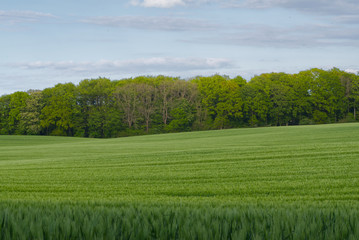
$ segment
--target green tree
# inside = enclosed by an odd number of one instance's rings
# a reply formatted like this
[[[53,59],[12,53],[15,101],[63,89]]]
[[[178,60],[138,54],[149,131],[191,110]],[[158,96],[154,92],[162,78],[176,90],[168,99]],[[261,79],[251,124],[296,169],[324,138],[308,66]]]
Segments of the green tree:
[[[269,86],[269,98],[271,102],[270,106],[271,106],[269,117],[269,123],[272,125],[288,125],[299,124],[301,118],[305,113],[305,106],[307,106],[308,98],[308,87],[305,81],[298,81],[297,75],[293,75],[284,73],[270,73],[268,74],[262,74],[261,77],[265,78]]]
[[[171,115],[172,110],[176,108],[182,104],[183,100],[186,100],[189,105],[194,105],[198,97],[198,93],[196,85],[191,82],[179,79],[167,78],[162,81],[157,87],[158,88],[157,95],[158,93],[159,108],[161,109],[162,117],[162,122],[166,127],[167,123],[176,117]]]
[[[193,104],[192,104],[186,99],[182,99],[184,100],[181,100],[177,107],[171,110],[170,115],[171,115],[171,119],[170,123],[166,126],[165,130],[169,132],[175,132],[190,131],[193,123],[195,119],[195,110]]]
[[[170,112],[173,107],[174,103],[174,102],[178,96],[175,87],[176,82],[171,78],[167,78],[162,80],[158,86],[158,97],[160,108],[162,115],[162,121],[165,127],[168,123],[168,121],[170,116]]]
[[[25,92],[16,92],[10,95],[10,100],[9,109],[10,109],[8,117],[8,129],[9,134],[21,134],[20,125],[21,117],[21,113],[26,106],[26,102],[29,97],[29,95]]]
[[[123,112],[123,118],[128,127],[128,129],[135,129],[138,118],[139,99],[137,97],[137,84],[135,83],[129,82],[131,83],[126,83],[125,85],[121,85],[117,86],[114,94],[116,99],[119,110]]]
[[[354,121],[358,119],[358,110],[357,110],[359,106],[359,75],[351,74],[350,73],[351,85],[351,89],[349,97],[350,105],[350,109],[352,109]]]
[[[213,128],[220,129],[231,126],[231,119],[235,122],[242,116],[242,107],[243,103],[239,93],[240,86],[237,80],[231,80],[227,77],[218,75],[216,75],[209,77],[199,77],[193,80],[197,84],[200,94],[202,103],[211,118],[213,122]]]
[[[291,82],[293,91],[292,117],[292,122],[295,124],[311,123],[312,112],[311,109],[311,100],[310,91],[311,79],[304,71],[304,75],[302,72],[298,74],[291,75]]]
[[[311,97],[311,101],[313,114],[313,118],[316,123],[322,123],[337,122],[344,114],[345,104],[342,99],[345,99],[345,89],[341,83],[339,76],[336,69],[334,69],[327,71],[319,69],[312,69],[307,72],[311,75],[311,80],[309,92]]]
[[[241,95],[243,99],[243,104],[244,114],[246,121],[252,126],[257,126],[268,125],[269,123],[270,110],[273,108],[271,98],[270,100],[271,86],[269,79],[263,74],[262,75],[253,77],[244,87],[243,85],[243,90],[241,90]]]
[[[137,98],[139,103],[138,108],[138,113],[140,117],[144,119],[145,126],[147,134],[149,131],[150,123],[151,123],[153,115],[154,114],[156,110],[157,94],[157,89],[151,85],[142,83],[136,85]]]
[[[346,116],[349,121],[352,117],[352,119],[355,120],[357,119],[356,114],[357,116],[357,107],[359,100],[359,76],[352,73],[348,73],[344,71],[342,71],[338,69],[333,69],[335,72],[339,77],[342,85],[344,89],[344,97],[343,101],[346,106]]]
[[[11,96],[9,95],[4,95],[0,97],[0,134],[4,135],[6,134],[10,134],[9,120],[10,104],[11,100]]]
[[[116,85],[107,78],[97,78],[99,79],[84,80],[80,82],[77,88],[77,94],[76,99],[80,110],[76,118],[76,127],[77,135],[89,137],[109,137],[116,136],[117,132],[120,131],[121,123],[119,116],[120,112],[114,111],[115,105],[115,99],[113,93]]]
[[[26,104],[24,108],[22,110],[20,114],[21,117],[20,124],[21,133],[31,135],[36,135],[40,134],[41,130],[40,122],[40,118],[42,107],[42,92],[38,90],[37,91],[33,90],[29,91],[28,90],[29,98],[26,99]]]
[[[76,88],[74,84],[70,83],[64,84],[58,84],[54,87],[43,90],[43,102],[44,106],[41,112],[41,117],[40,123],[41,127],[45,129],[46,134],[57,135],[67,135],[71,136],[73,133],[74,121],[74,117],[77,111],[75,94]]]

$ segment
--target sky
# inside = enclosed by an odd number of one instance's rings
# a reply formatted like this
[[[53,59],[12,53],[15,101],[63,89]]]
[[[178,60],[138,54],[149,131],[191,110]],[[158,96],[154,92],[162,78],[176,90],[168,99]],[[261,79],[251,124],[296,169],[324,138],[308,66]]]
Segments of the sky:
[[[253,76],[269,72],[295,73],[315,67],[325,69],[336,67],[349,72],[358,73],[359,66],[359,0],[176,0],[23,0],[2,0],[0,6],[0,95],[32,89],[43,89],[61,83],[72,82],[76,84],[85,79],[104,77],[114,80],[145,75],[165,75],[187,79],[198,75],[205,76],[216,74],[227,75],[231,77],[241,76],[248,80]]]

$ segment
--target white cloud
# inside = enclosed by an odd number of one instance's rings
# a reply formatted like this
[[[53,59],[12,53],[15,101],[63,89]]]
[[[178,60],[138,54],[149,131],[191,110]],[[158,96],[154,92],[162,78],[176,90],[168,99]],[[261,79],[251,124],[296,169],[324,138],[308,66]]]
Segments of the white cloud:
[[[169,8],[179,6],[183,6],[185,5],[185,1],[183,0],[144,0],[142,1],[135,0],[131,1],[131,4],[137,6],[149,7],[164,8]]]
[[[216,1],[221,2],[218,0],[131,0],[130,3],[134,6],[148,7],[161,8],[168,8],[184,6],[200,5],[205,3],[218,2]]]
[[[203,37],[196,40],[191,40],[188,42],[203,43],[229,44],[233,45],[272,48],[308,48],[334,46],[345,47],[359,47],[359,33],[355,27],[350,27],[327,24],[300,25],[291,27],[281,27],[262,24],[247,24],[238,26],[232,29],[231,33],[223,34],[219,37]]]
[[[51,61],[41,61],[17,63],[0,65],[0,70],[7,69],[15,74],[4,75],[0,80],[0,95],[7,94],[17,91],[26,91],[30,89],[43,89],[47,87],[51,87],[58,83],[69,82],[77,83],[83,79],[95,78],[100,76],[109,78],[114,80],[143,75],[165,75],[185,77],[192,77],[198,75],[211,75],[220,72],[227,73],[224,69],[232,68],[233,64],[231,60],[218,58],[179,58],[160,57],[156,58],[145,58],[129,60],[120,60],[114,61],[106,60],[82,62],[70,61],[63,61],[59,62]]]
[[[10,66],[14,68],[19,68],[31,70],[45,70],[75,73],[89,73],[95,75],[105,75],[117,73],[120,74],[122,73],[143,74],[149,73],[154,74],[165,71],[168,72],[175,72],[195,70],[216,69],[228,67],[232,66],[231,60],[219,58],[177,58],[159,57],[157,58],[127,60],[119,60],[115,61],[103,60],[92,62],[76,62],[72,61],[54,62],[47,62],[39,61],[35,62],[11,64]]]
[[[214,4],[218,4],[223,7],[231,8],[235,7],[242,8],[252,8],[256,9],[275,8],[282,8],[291,9],[299,11],[304,12],[315,14],[336,15],[344,15],[348,14],[353,15],[357,15],[359,8],[359,1],[355,0],[131,0],[130,3],[135,6],[150,7],[164,8],[168,8],[180,6],[189,6],[205,4],[210,3]]]
[[[185,18],[165,17],[159,17],[137,16],[125,16],[109,17],[95,17],[81,20],[81,22],[85,23],[98,25],[105,26],[129,28],[142,29],[152,30],[175,31],[189,31],[210,30],[214,29],[218,27],[218,25],[210,23],[206,21],[194,19]]]
[[[5,23],[12,24],[24,22],[35,22],[39,21],[44,18],[55,18],[57,17],[49,13],[36,12],[32,11],[0,11],[0,23]]]
[[[359,74],[359,70],[355,69],[345,69],[344,71],[349,73],[358,74]]]

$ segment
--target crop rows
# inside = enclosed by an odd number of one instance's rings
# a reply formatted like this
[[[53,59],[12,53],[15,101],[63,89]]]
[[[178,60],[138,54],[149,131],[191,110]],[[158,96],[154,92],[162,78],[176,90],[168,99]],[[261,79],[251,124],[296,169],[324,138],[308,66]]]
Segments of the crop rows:
[[[0,239],[355,239],[359,234],[359,207],[337,207],[333,208],[301,207],[288,206],[284,207],[269,207],[251,205],[239,207],[171,206],[163,205],[157,206],[135,205],[108,205],[102,206],[87,204],[88,205],[49,204],[1,203],[0,208]]]
[[[266,239],[358,239],[359,205],[359,124],[333,125],[246,129],[170,134],[112,139],[93,139],[29,136],[0,136],[0,239],[132,239],[150,236],[155,239]]]
[[[358,123],[337,125],[280,128],[246,129],[179,134],[159,135],[106,140],[44,137],[1,136],[0,141],[9,142],[13,141],[13,145],[0,146],[1,155],[0,160],[0,199],[37,200],[70,200],[130,202],[134,201],[171,202],[175,201],[198,202],[251,202],[344,201],[354,201],[359,199],[358,185],[359,163]]]

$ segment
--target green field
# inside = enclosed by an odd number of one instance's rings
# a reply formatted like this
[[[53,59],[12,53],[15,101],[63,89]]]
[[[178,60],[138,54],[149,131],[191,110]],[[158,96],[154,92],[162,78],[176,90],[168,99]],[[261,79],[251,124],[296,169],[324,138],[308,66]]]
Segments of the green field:
[[[304,201],[311,202],[348,202],[359,200],[359,124],[339,124],[331,125],[244,129],[156,135],[113,139],[92,139],[57,137],[27,136],[0,136],[0,200],[21,200],[80,201],[87,200],[99,202],[107,201],[124,202],[132,201],[149,202],[210,202],[216,203],[271,202],[293,202]]]
[[[132,221],[126,231],[136,232],[131,235],[115,235],[111,238],[92,229],[92,238],[120,239],[141,238],[133,228],[137,224],[144,223],[134,217],[141,213],[152,214],[164,217],[167,210],[175,218],[162,219],[166,224],[175,221],[179,227],[185,227],[179,221],[180,216],[190,221],[206,213],[209,219],[217,218],[227,222],[231,219],[235,222],[247,217],[249,228],[239,227],[242,232],[228,231],[233,235],[224,234],[225,230],[218,230],[219,237],[207,229],[201,233],[196,230],[189,236],[181,235],[181,230],[169,230],[161,235],[151,232],[142,234],[156,238],[183,238],[199,236],[203,238],[236,238],[237,234],[245,234],[240,239],[275,239],[276,235],[289,239],[304,239],[295,234],[301,229],[310,229],[304,223],[318,222],[322,224],[304,236],[312,236],[314,230],[316,239],[326,239],[331,236],[335,239],[356,239],[359,235],[359,123],[346,124],[239,129],[141,136],[113,139],[94,139],[34,136],[0,136],[0,239],[14,238],[19,230],[8,230],[12,221],[32,221],[43,212],[51,218],[47,212],[58,212],[62,217],[75,214],[79,211],[90,219],[96,211],[109,214],[119,211],[118,216],[126,216],[124,212],[133,209]],[[73,232],[71,236],[55,234],[61,238],[87,238],[85,233]],[[50,238],[44,234],[38,237],[30,232],[24,238]],[[290,227],[291,220],[295,224],[302,221],[302,226],[296,230]],[[213,228],[212,224],[225,227],[212,221],[205,224],[202,220],[201,225]],[[261,219],[256,225],[249,220],[250,216]],[[24,213],[32,211],[31,217],[26,218]],[[258,227],[267,222],[266,227],[259,231]],[[277,217],[283,221],[275,224]],[[163,225],[158,225],[158,229],[164,229]],[[266,235],[275,230],[276,234]],[[80,220],[71,223],[79,224]],[[325,225],[329,218],[331,222]]]

